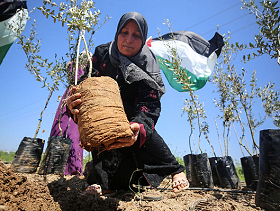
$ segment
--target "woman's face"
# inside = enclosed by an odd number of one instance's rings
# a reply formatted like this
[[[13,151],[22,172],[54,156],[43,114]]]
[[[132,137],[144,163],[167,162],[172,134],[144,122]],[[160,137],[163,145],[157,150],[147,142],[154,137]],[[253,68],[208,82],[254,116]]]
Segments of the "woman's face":
[[[141,34],[137,25],[133,20],[131,20],[125,25],[119,34],[118,37],[117,43],[118,49],[124,56],[131,57],[136,55],[139,51],[142,45],[142,43]]]

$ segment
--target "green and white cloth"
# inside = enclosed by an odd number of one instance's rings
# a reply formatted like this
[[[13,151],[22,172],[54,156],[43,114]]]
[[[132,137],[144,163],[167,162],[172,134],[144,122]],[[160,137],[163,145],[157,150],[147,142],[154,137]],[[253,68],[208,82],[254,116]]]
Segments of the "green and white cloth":
[[[174,49],[178,55],[176,59],[181,58],[180,69],[184,70],[186,74],[189,79],[191,91],[192,89],[194,91],[202,88],[206,83],[212,73],[218,57],[220,54],[221,50],[224,45],[223,38],[219,33],[215,33],[214,37],[208,41],[199,35],[195,33],[187,31],[179,31],[175,32],[166,34],[159,38],[151,39],[147,39],[147,44],[158,59],[160,68],[164,73],[169,83],[172,87],[178,91],[183,92],[188,90],[184,89],[182,84],[178,81],[176,75],[170,66],[170,62],[174,61]]]
[[[25,0],[16,0],[12,1],[8,0],[4,0],[0,2],[0,66],[2,62],[7,53],[11,46],[17,38],[17,36],[21,34],[25,27],[26,22],[27,20],[28,14],[26,2]]]

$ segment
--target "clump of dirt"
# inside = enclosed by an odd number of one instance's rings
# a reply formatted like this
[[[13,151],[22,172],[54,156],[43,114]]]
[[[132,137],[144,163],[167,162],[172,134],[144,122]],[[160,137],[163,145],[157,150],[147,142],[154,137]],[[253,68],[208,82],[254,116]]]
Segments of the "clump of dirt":
[[[37,183],[28,181],[26,176],[20,175],[13,172],[12,169],[6,167],[4,163],[0,159],[0,205],[2,206],[0,210],[55,210],[59,210],[60,206],[58,202],[55,202],[51,195],[49,190],[45,183],[38,181]]]
[[[40,175],[36,173],[29,174],[25,173],[16,173],[0,160],[0,210],[42,210],[71,211],[78,210],[82,211],[103,210],[124,210],[128,211],[143,210],[223,210],[243,210],[241,211],[262,210],[255,205],[255,194],[249,194],[214,191],[194,190],[187,190],[177,193],[173,193],[170,187],[166,189],[167,185],[171,183],[171,179],[165,179],[161,185],[162,190],[147,189],[142,192],[143,195],[162,195],[161,201],[153,201],[139,200],[136,193],[120,191],[113,197],[108,197],[96,195],[85,195],[83,194],[87,186],[86,179],[75,176],[62,176],[50,174],[48,175]]]
[[[16,173],[10,168],[8,168],[0,159],[0,210],[36,210],[57,211],[92,210],[116,210],[118,206],[118,200],[114,198],[109,198],[101,197],[98,195],[89,195],[83,196],[81,193],[85,190],[87,185],[85,179],[81,179],[76,176],[66,176],[62,177],[58,175],[49,174],[47,175],[40,175],[36,173],[31,174],[23,173]]]

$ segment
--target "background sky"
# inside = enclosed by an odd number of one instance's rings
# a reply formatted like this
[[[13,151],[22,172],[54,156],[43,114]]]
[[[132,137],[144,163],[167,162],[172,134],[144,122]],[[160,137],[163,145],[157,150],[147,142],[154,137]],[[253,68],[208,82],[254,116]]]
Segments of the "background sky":
[[[107,15],[112,18],[96,32],[94,36],[96,46],[113,40],[119,18],[126,12],[135,11],[140,13],[146,18],[149,27],[148,36],[157,37],[159,28],[162,35],[171,31],[162,23],[168,18],[172,23],[173,31],[184,30],[193,31],[208,40],[212,38],[217,30],[217,24],[221,35],[232,32],[230,43],[238,42],[243,43],[253,42],[255,34],[259,32],[258,26],[255,22],[255,17],[246,10],[241,10],[242,2],[238,0],[152,0],[136,0],[132,1],[124,0],[97,0],[95,7],[101,11],[101,22]],[[48,96],[47,88],[41,88],[43,84],[35,80],[34,76],[29,73],[25,67],[27,60],[25,54],[18,44],[14,43],[4,59],[0,67],[0,92],[1,96],[0,107],[0,150],[16,151],[23,137],[34,137],[40,115]],[[162,110],[161,115],[155,128],[169,146],[175,155],[181,157],[190,153],[189,142],[190,126],[186,115],[182,115],[182,109],[184,105],[184,100],[188,98],[188,94],[175,91],[169,84],[162,74],[166,89],[166,93],[162,98]],[[68,52],[67,29],[62,27],[60,23],[53,23],[53,19],[46,19],[39,10],[29,14],[36,21],[38,38],[41,38],[41,55],[46,58],[53,59],[56,53],[59,58]],[[276,60],[266,55],[245,64],[241,62],[239,58],[235,59],[234,63],[239,73],[243,66],[248,72],[248,84],[253,70],[257,70],[257,85],[262,87],[270,81],[276,84],[275,88],[279,90],[280,68]],[[199,97],[200,102],[204,103],[208,123],[210,132],[209,137],[218,157],[222,155],[219,143],[214,119],[221,115],[220,111],[214,106],[213,99],[218,96],[213,92],[217,88],[209,81],[202,89],[195,92]],[[59,90],[54,93],[44,114],[41,129],[37,137],[44,139],[46,148],[53,120],[58,104],[58,96],[64,93],[65,89],[62,85]],[[230,141],[229,154],[238,161],[242,154],[233,129],[232,128]],[[258,143],[259,131],[263,129],[276,129],[270,118],[256,130],[256,139]],[[202,137],[201,143],[202,149],[210,156],[214,156],[206,140]],[[29,10],[42,5],[40,0],[27,0]],[[257,101],[254,111],[255,117],[263,114],[263,109]],[[197,133],[193,136],[195,145],[191,148],[199,154]],[[23,34],[28,35],[30,31],[31,21],[29,21]],[[251,149],[252,144],[248,127],[246,137]],[[222,122],[217,119],[220,137],[222,136]],[[246,52],[240,52],[240,57]]]

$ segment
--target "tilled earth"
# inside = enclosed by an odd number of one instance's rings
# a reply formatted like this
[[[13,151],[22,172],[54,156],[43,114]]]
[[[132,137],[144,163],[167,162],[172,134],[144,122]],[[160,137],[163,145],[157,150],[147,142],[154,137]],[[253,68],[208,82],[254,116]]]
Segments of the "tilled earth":
[[[41,175],[35,173],[31,174],[19,173],[15,173],[9,166],[9,164],[4,164],[0,159],[0,211],[5,210],[13,211],[19,210],[38,211],[36,210],[57,211],[64,211],[111,210],[125,210],[129,211],[142,210],[160,210],[164,211],[169,210],[224,210],[240,210],[244,211],[257,210],[262,210],[255,205],[255,194],[249,193],[240,193],[216,191],[192,190],[187,190],[177,193],[173,193],[170,186],[171,179],[165,179],[161,185],[162,189],[158,190],[147,189],[141,194],[155,196],[162,195],[162,199],[158,201],[153,201],[139,200],[138,194],[131,192],[127,192],[119,191],[114,197],[109,197],[94,195],[84,195],[83,193],[87,186],[86,179],[75,176]]]

